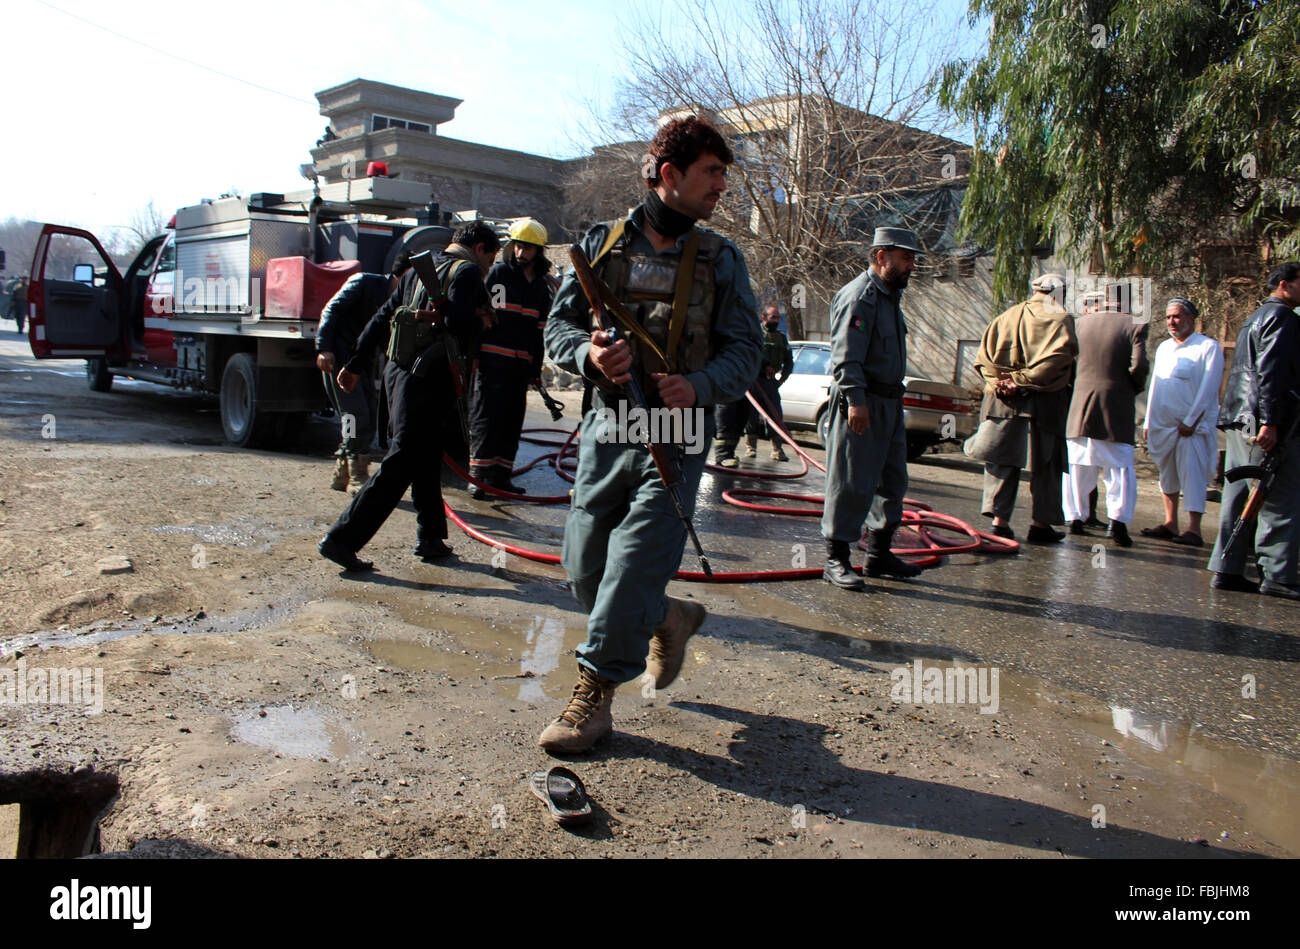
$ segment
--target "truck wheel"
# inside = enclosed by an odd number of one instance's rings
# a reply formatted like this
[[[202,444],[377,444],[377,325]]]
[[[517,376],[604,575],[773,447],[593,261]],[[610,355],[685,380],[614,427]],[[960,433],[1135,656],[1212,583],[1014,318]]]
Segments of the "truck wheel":
[[[107,392],[111,390],[113,377],[109,371],[106,360],[102,358],[87,359],[86,367],[87,379],[90,390],[98,392]]]
[[[256,374],[254,358],[250,353],[238,353],[231,357],[224,368],[221,382],[219,398],[221,420],[227,440],[238,447],[251,446],[256,440],[264,413],[260,413],[257,408]]]

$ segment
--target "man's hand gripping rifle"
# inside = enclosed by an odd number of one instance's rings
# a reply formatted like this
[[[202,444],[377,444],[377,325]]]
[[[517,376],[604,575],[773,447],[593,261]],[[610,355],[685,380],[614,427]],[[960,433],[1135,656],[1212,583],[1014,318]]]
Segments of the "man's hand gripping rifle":
[[[667,489],[679,517],[685,526],[706,577],[712,578],[713,574],[693,525],[680,496],[682,473],[674,446],[659,444],[647,438],[646,443],[662,481]],[[576,276],[588,301],[611,345],[620,338],[620,333],[608,308],[603,301],[599,280],[592,269],[585,252],[579,245],[575,244],[569,249]],[[634,405],[649,416],[649,407],[639,384],[633,376],[622,387]]]

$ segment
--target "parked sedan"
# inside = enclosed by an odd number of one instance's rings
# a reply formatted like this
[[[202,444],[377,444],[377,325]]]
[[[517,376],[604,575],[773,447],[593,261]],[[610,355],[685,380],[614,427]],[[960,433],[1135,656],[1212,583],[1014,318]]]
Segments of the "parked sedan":
[[[904,380],[906,391],[903,401],[909,460],[917,459],[931,446],[944,441],[961,441],[973,434],[978,421],[979,405],[970,392],[958,386],[908,375]],[[814,429],[825,446],[829,421],[829,393],[833,378],[829,370],[830,343],[815,341],[791,341],[794,358],[792,373],[780,390],[785,421],[791,429]]]

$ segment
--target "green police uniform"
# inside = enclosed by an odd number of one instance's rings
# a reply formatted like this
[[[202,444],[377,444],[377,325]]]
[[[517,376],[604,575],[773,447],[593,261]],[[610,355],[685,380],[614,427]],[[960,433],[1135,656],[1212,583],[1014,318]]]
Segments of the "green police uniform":
[[[905,324],[900,307],[901,291],[891,290],[873,269],[859,275],[837,293],[831,304],[831,363],[834,380],[831,396],[825,503],[821,529],[827,541],[854,543],[861,535],[864,519],[872,530],[891,533],[902,520],[902,502],[908,482],[902,398],[906,363]],[[867,405],[871,421],[865,434],[857,435],[848,428],[847,406]]]
[[[617,682],[631,681],[644,671],[652,632],[667,616],[666,587],[681,561],[687,534],[647,449],[621,436],[613,422],[619,417],[622,395],[588,361],[593,317],[581,287],[570,269],[556,294],[545,328],[546,351],[557,366],[591,380],[596,386],[592,409],[583,417],[572,505],[566,526],[562,559],[572,591],[589,615],[587,641],[577,649],[580,662],[604,678]],[[658,254],[644,232],[645,210],[638,206],[624,222],[596,225],[581,242],[597,273],[690,382],[696,392],[696,418],[705,430],[692,441],[698,452],[681,451],[683,504],[692,512],[713,431],[712,406],[740,397],[757,372],[761,347],[756,307],[744,258],[733,243],[699,227],[678,239],[675,246]],[[699,247],[684,324],[674,347],[668,342],[678,266],[692,234],[697,234]],[[651,407],[662,407],[651,373],[664,370],[655,356],[627,333],[635,358],[633,370]],[[607,239],[621,223],[621,236],[607,249]]]

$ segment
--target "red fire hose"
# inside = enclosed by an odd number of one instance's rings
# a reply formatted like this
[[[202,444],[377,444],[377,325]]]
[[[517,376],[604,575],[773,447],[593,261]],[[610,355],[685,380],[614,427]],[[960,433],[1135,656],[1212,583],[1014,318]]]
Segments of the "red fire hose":
[[[904,535],[919,539],[920,545],[892,549],[894,554],[925,568],[941,565],[944,557],[964,553],[1013,554],[1019,551],[1019,543],[977,530],[955,517],[938,512],[920,502],[905,498],[901,529]],[[824,496],[733,488],[722,491],[723,500],[735,506],[768,514],[821,517]],[[576,463],[574,444],[578,430],[544,428],[524,430],[522,440],[559,449],[543,453],[512,472],[512,478],[548,461],[560,477],[571,483],[575,480],[569,469]],[[748,392],[749,402],[800,458],[803,468],[796,473],[706,466],[709,471],[718,474],[773,480],[792,480],[804,477],[811,466],[825,472],[825,467],[807,454]],[[471,538],[519,557],[541,563],[560,564],[560,557],[501,541],[471,526],[444,501],[447,517]],[[823,576],[820,567],[779,570],[713,573],[711,583],[732,583],[813,579]],[[443,459],[457,475],[491,495],[506,500],[546,504],[568,503],[570,495],[534,496],[504,491],[469,475],[446,454]],[[678,570],[674,578],[682,581],[711,582],[701,571]],[[805,506],[767,505],[740,500],[744,497],[762,497],[794,502]],[[563,442],[537,438],[538,434],[565,434]],[[957,540],[937,536],[937,532],[960,535]]]

